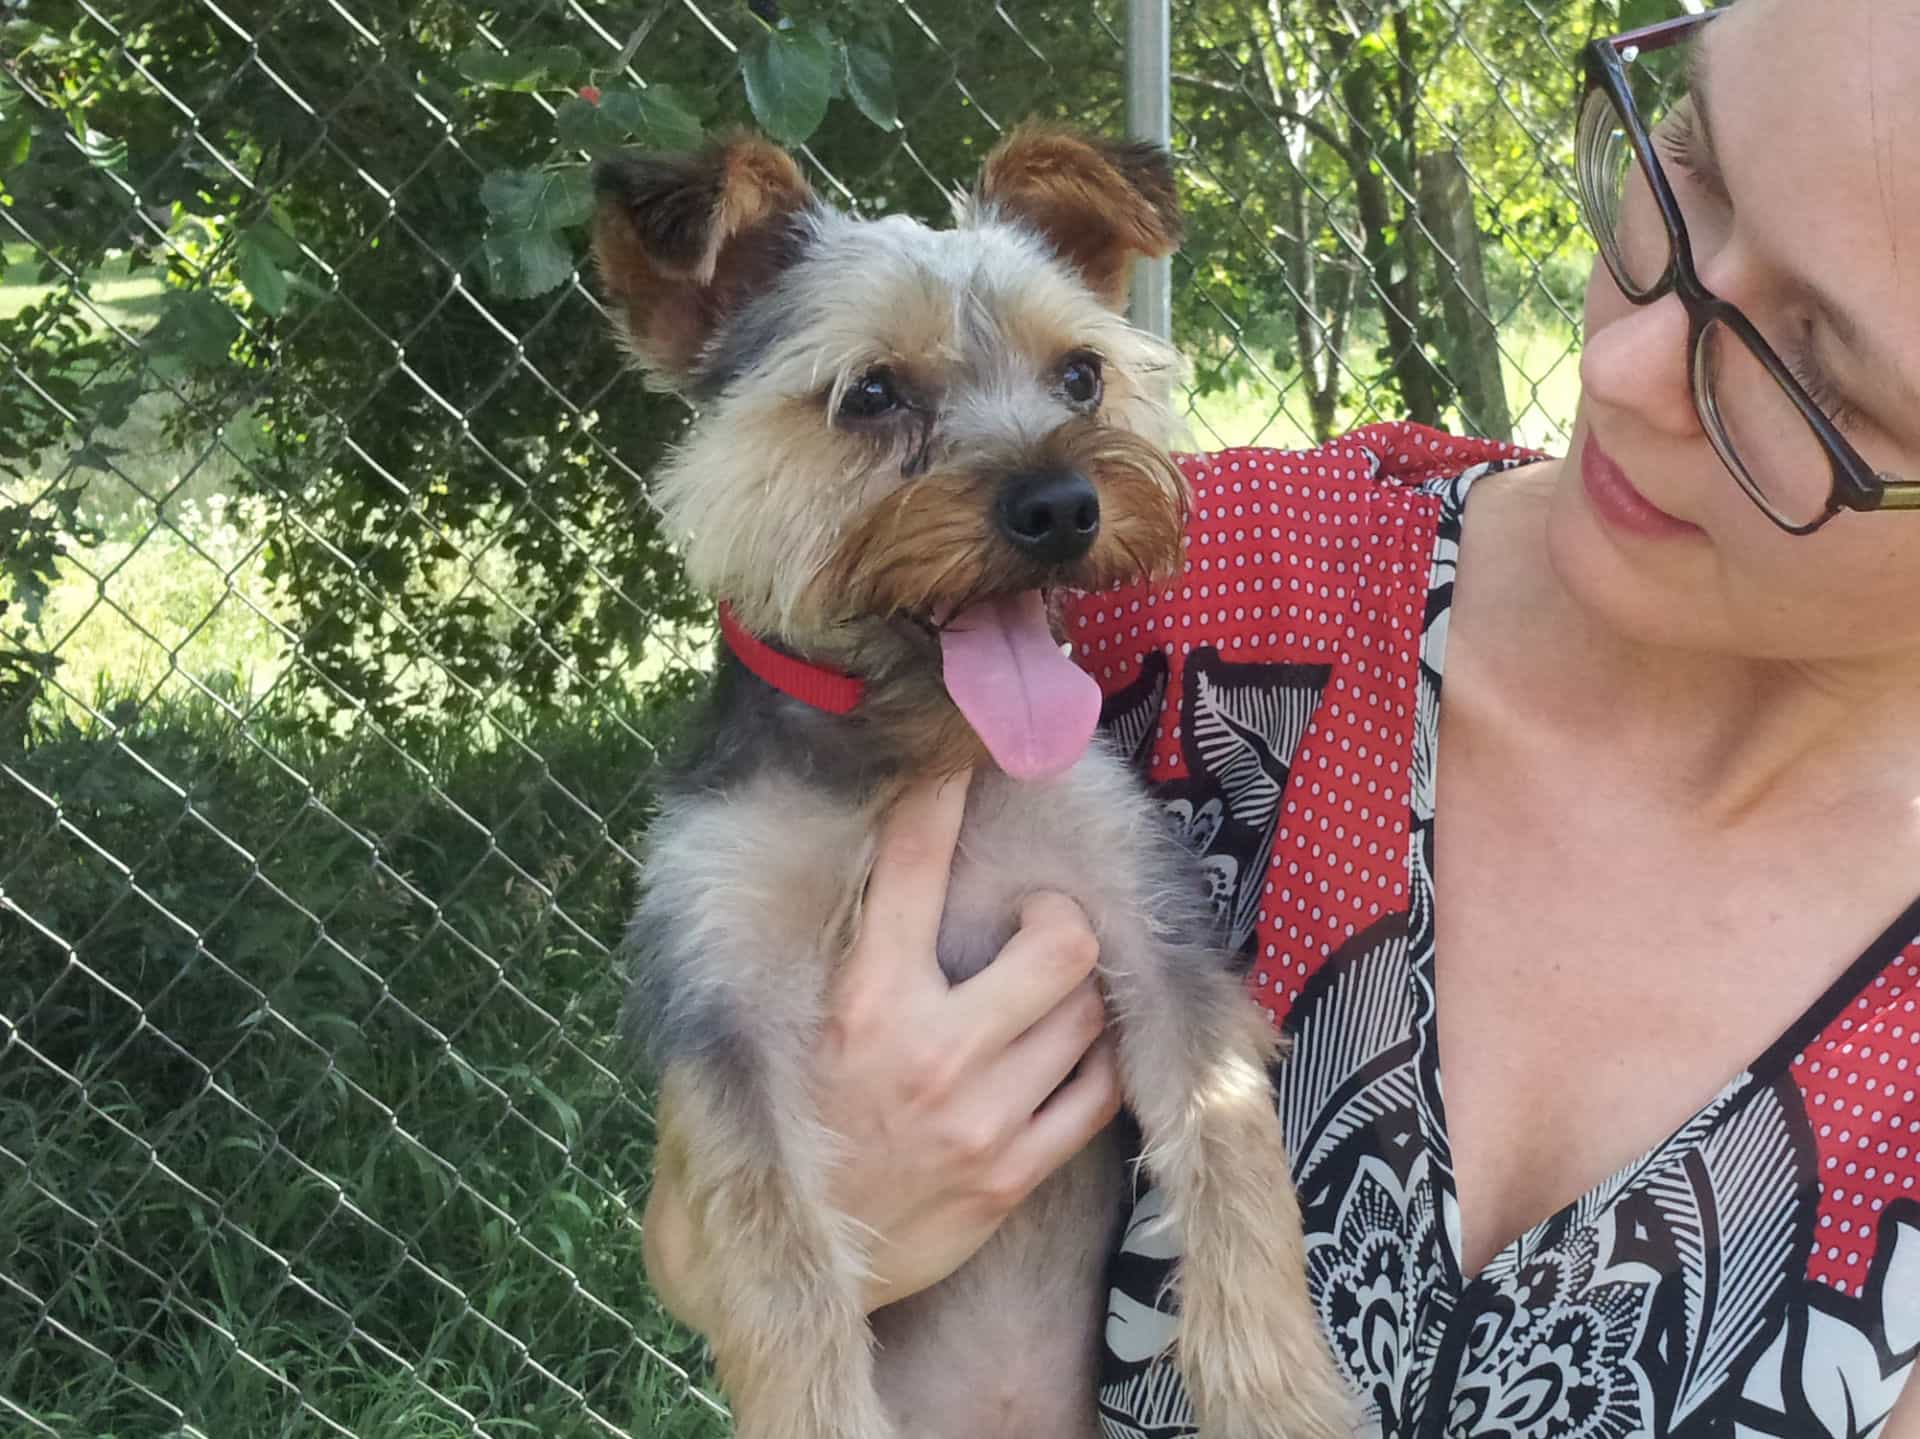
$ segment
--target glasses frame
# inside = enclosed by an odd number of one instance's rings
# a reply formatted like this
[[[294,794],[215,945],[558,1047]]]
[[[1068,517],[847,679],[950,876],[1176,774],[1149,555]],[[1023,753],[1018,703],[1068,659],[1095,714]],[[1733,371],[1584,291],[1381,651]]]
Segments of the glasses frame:
[[[1637,306],[1651,305],[1670,292],[1677,296],[1689,319],[1688,378],[1695,410],[1719,457],[1743,490],[1777,527],[1797,536],[1814,532],[1843,510],[1920,509],[1920,483],[1874,470],[1812,399],[1751,321],[1734,305],[1711,292],[1699,278],[1684,217],[1632,95],[1628,69],[1642,55],[1686,42],[1722,11],[1709,10],[1592,41],[1582,49],[1585,82],[1576,116],[1576,177],[1586,219],[1611,276],[1625,298]],[[1816,519],[1798,524],[1776,509],[1749,474],[1725,428],[1701,358],[1704,342],[1715,322],[1725,327],[1767,372],[1806,421],[1830,461],[1831,481],[1825,507]],[[1668,235],[1668,262],[1660,278],[1648,287],[1636,286],[1618,249],[1617,228],[1604,230],[1595,220],[1603,212],[1578,131],[1596,91],[1605,95],[1631,144]]]

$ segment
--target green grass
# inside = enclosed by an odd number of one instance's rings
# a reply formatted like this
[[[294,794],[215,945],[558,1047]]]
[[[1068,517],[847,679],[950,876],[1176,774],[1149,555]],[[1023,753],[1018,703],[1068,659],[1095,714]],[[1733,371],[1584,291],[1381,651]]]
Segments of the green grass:
[[[43,641],[61,657],[55,694],[77,716],[76,701],[93,704],[98,695],[136,695],[183,699],[195,690],[194,680],[220,687],[223,693],[249,699],[264,695],[280,680],[290,661],[278,628],[292,619],[289,607],[266,581],[257,529],[260,506],[216,496],[206,503],[188,497],[165,506],[163,521],[105,517],[109,537],[94,546],[73,544],[47,597],[39,626]]]
[[[93,302],[105,316],[129,331],[142,329],[160,313],[165,288],[158,265],[133,271],[126,257],[110,259],[97,270],[91,290]],[[4,245],[5,277],[0,280],[0,321],[9,319],[65,283],[57,277],[51,282],[40,279],[40,260],[34,248],[23,241]]]
[[[450,733],[402,758],[372,735],[334,743],[267,713],[240,729],[209,704],[121,706],[121,734],[55,723],[8,764],[0,792],[0,1333],[0,1395],[58,1436],[323,1435],[329,1420],[366,1439],[605,1433],[708,1439],[723,1429],[698,1392],[701,1346],[670,1324],[645,1287],[636,1241],[653,1140],[649,1109],[614,1038],[620,989],[610,953],[629,901],[630,867],[619,845],[643,825],[655,747],[676,713],[637,705],[532,725],[523,749]]]

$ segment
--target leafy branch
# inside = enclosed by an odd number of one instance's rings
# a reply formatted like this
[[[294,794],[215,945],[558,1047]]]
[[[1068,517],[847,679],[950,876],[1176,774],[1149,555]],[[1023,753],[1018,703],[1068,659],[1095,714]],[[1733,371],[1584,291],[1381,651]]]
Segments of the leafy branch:
[[[574,252],[566,234],[584,225],[593,210],[587,174],[589,158],[628,145],[665,150],[693,148],[706,135],[695,104],[668,84],[602,86],[572,46],[544,46],[516,54],[481,48],[467,50],[455,62],[462,76],[479,89],[534,94],[555,90],[567,92],[552,108],[556,151],[536,169],[498,169],[487,174],[480,196],[490,220],[483,248],[488,288],[502,299],[531,299],[563,285],[574,270]],[[822,125],[834,100],[847,100],[872,124],[889,133],[900,125],[891,47],[883,27],[870,27],[876,39],[843,39],[821,18],[796,23],[767,6],[753,9],[760,30],[737,53],[737,70],[753,119],[769,136],[792,147],[806,143]],[[644,25],[612,69],[622,73],[648,26]]]

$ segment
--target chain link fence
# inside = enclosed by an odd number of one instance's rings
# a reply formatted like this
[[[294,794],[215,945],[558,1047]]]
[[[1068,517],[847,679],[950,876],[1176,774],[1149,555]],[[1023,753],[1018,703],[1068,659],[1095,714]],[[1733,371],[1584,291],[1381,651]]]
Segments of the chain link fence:
[[[655,764],[672,742],[710,636],[645,505],[646,473],[686,414],[621,371],[582,253],[584,159],[608,143],[671,143],[755,119],[795,139],[818,189],[840,205],[937,217],[1006,125],[1036,113],[1116,132],[1123,124],[1123,6],[884,0],[817,6],[422,0],[4,0],[0,12],[0,904],[0,1433],[61,1436],[715,1435],[726,1431],[697,1339],[672,1325],[643,1284],[638,1241],[653,1133],[645,1082],[615,1043],[616,952]],[[1301,444],[1386,413],[1559,445],[1571,421],[1578,299],[1586,268],[1566,171],[1577,44],[1619,21],[1613,7],[1530,0],[1175,0],[1172,127],[1193,234],[1172,272],[1174,332],[1191,363],[1191,442]]]

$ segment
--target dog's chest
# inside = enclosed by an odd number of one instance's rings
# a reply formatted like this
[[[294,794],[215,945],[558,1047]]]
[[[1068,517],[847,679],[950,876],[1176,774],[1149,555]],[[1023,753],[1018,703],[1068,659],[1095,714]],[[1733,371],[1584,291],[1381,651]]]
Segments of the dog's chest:
[[[937,948],[942,969],[957,984],[990,964],[1017,928],[1019,901],[1037,890],[1057,890],[1080,902],[1098,934],[1115,924],[1133,922],[1149,897],[1152,845],[1150,803],[1118,762],[1097,751],[1061,779],[1045,785],[1019,784],[996,772],[976,773],[951,877]]]

